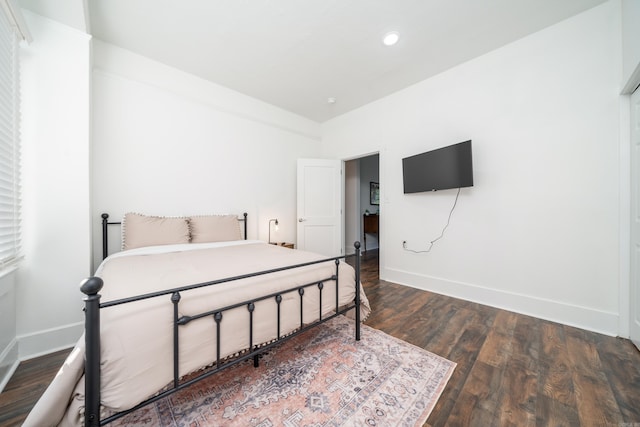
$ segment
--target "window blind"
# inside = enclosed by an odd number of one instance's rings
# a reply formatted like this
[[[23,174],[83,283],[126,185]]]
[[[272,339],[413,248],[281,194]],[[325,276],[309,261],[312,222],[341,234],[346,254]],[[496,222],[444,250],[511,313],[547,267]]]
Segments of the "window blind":
[[[6,16],[6,10],[0,7],[0,269],[14,263],[20,256],[20,168],[19,129],[19,64],[18,49],[20,40],[12,21]]]

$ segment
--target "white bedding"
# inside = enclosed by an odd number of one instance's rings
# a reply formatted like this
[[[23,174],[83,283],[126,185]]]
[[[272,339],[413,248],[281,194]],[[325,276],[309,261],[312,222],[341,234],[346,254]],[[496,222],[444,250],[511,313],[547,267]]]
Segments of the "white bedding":
[[[213,242],[203,243],[189,243],[165,245],[151,246],[136,248],[113,253],[102,262],[96,271],[96,275],[99,276],[104,264],[110,260],[125,256],[160,254],[174,252],[182,252],[196,250],[215,248],[253,244],[268,244],[260,240],[236,240],[234,241]]]

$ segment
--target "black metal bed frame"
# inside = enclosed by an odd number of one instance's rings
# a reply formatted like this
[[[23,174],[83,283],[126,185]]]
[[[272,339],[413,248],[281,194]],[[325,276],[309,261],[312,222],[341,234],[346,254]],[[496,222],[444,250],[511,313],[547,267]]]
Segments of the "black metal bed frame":
[[[345,307],[339,308],[338,270],[340,262],[345,256],[333,257],[311,262],[257,272],[145,294],[107,302],[100,302],[100,291],[104,285],[100,277],[89,277],[82,282],[80,288],[85,295],[85,341],[86,345],[85,366],[85,427],[94,427],[105,425],[130,413],[144,406],[185,388],[200,380],[252,358],[256,368],[259,363],[259,355],[281,343],[350,310],[355,309],[355,340],[360,341],[360,243],[355,241],[355,299]],[[169,295],[173,310],[173,386],[129,409],[118,413],[101,420],[100,413],[100,310],[122,304]],[[179,305],[181,294],[193,289],[201,288],[277,272],[327,262],[335,262],[335,274],[326,278],[224,307],[214,309],[191,316],[179,316]],[[198,319],[205,318],[211,316],[215,319],[216,337],[216,345],[215,366],[196,377],[180,382],[179,373],[179,327]],[[246,351],[233,359],[221,360],[220,355],[221,342],[220,329],[223,312],[245,306],[249,315],[249,343]],[[273,298],[277,305],[277,339],[268,343],[253,343],[253,315],[256,302]],[[300,300],[300,327],[291,333],[281,337],[280,324],[280,305],[283,294],[298,292]],[[319,290],[319,319],[312,323],[305,325],[303,321],[303,298],[306,288],[316,286]],[[325,281],[335,281],[336,305],[335,312],[327,317],[322,317],[322,294]],[[103,259],[108,255],[107,234],[108,225],[115,225],[121,222],[108,222],[109,215],[105,213],[102,217],[103,235]],[[247,213],[238,221],[244,221],[244,239],[247,240]]]

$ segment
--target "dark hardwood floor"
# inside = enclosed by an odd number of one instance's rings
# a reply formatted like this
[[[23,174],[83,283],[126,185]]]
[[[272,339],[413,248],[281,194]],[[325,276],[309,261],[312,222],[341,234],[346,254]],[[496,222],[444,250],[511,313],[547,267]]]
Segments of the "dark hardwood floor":
[[[640,353],[629,340],[611,337],[507,311],[379,280],[377,253],[370,251],[363,256],[362,281],[372,307],[372,314],[364,323],[458,363],[454,373],[425,426],[595,426],[640,427]]]
[[[25,419],[31,409],[52,380],[69,353],[71,349],[69,349],[21,362],[18,368],[0,395],[0,427],[20,426]]]
[[[454,373],[425,426],[593,426],[640,427],[640,353],[628,340],[610,337],[547,321],[379,280],[377,251],[370,251],[362,256],[362,282],[374,311],[364,323],[458,363]],[[56,372],[68,351],[63,351],[22,363],[0,396],[0,426],[19,426]]]

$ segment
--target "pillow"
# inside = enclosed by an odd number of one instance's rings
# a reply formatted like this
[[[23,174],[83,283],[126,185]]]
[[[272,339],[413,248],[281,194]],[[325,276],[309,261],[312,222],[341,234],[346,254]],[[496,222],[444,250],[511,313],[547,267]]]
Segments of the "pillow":
[[[189,228],[189,223],[187,218],[173,217],[164,217],[150,216],[134,213],[126,213],[122,222],[123,250],[147,246],[174,244],[189,243],[190,239]]]
[[[205,216],[194,216],[189,218],[191,237],[191,243],[198,243],[215,242],[241,240],[242,236],[239,222],[237,216],[233,215],[209,215]]]

